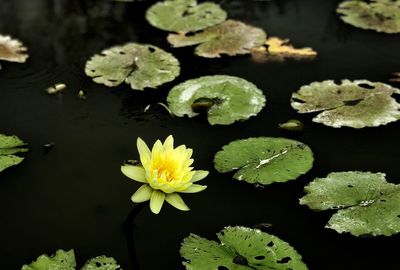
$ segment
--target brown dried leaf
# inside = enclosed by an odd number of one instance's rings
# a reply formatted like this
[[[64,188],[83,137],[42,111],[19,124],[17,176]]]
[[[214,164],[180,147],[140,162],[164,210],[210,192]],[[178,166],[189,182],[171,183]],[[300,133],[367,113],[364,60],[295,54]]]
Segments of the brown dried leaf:
[[[266,40],[266,45],[252,50],[252,56],[254,60],[258,62],[279,61],[283,61],[288,58],[300,60],[305,59],[312,59],[317,56],[317,52],[313,50],[313,49],[309,47],[301,48],[294,48],[290,43],[290,39],[282,39],[278,37],[271,37]]]
[[[27,52],[27,49],[19,40],[13,39],[9,36],[4,36],[0,35],[0,60],[4,60],[6,61],[22,63],[26,62],[26,61],[29,56],[26,52]]]

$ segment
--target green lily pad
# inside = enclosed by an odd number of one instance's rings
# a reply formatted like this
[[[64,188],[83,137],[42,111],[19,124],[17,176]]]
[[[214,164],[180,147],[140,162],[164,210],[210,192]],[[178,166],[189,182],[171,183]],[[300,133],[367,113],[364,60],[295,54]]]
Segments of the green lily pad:
[[[117,46],[104,50],[100,55],[95,55],[86,63],[85,70],[86,75],[93,78],[94,82],[111,87],[117,86],[124,82],[130,85],[132,89],[139,90],[146,88],[155,88],[163,84],[174,80],[180,73],[179,61],[171,54],[153,45],[142,45],[134,43],[129,43],[121,46]]]
[[[387,124],[396,121],[400,119],[400,104],[391,96],[400,93],[400,90],[389,85],[377,82],[372,82],[365,80],[358,80],[354,81],[344,80],[339,85],[333,81],[329,80],[321,82],[315,82],[300,88],[298,92],[292,94],[291,106],[300,113],[305,113],[320,112],[317,116],[313,118],[314,122],[320,123],[337,128],[344,126],[356,128],[373,127]]]
[[[169,43],[173,45],[173,47],[180,47],[191,46],[199,44],[195,50],[195,54],[199,56],[210,58],[220,57],[222,54],[226,54],[230,56],[247,54],[251,53],[252,49],[264,45],[266,41],[266,34],[262,29],[248,25],[239,21],[232,20],[228,20],[220,24],[209,28],[208,28],[203,31],[193,35],[175,34],[169,34],[168,39]]]
[[[261,90],[251,83],[243,79],[237,77],[222,75],[216,75],[214,76],[206,76],[195,79],[189,80],[176,86],[170,90],[167,99],[168,104],[170,109],[174,115],[181,117],[186,116],[193,117],[199,114],[194,109],[202,107],[207,110],[208,120],[211,125],[219,124],[222,125],[228,125],[240,120],[245,120],[252,116],[257,115],[265,105],[266,100]]]
[[[313,163],[313,154],[310,148],[303,143],[294,140],[283,138],[259,137],[233,141],[223,147],[223,149],[216,154],[214,160],[215,167],[218,172],[225,173],[236,170],[238,170],[233,177],[238,180],[243,180],[249,183],[267,185],[276,182],[284,182],[295,179],[309,171],[312,167]]]
[[[55,254],[51,256],[44,255],[38,256],[37,260],[28,265],[24,265],[21,270],[75,270],[76,264],[74,251],[72,250],[67,251],[61,250],[57,250]]]
[[[356,27],[374,30],[378,32],[393,33],[400,33],[400,0],[373,0],[367,1],[353,0],[351,1],[344,1],[338,6],[337,11],[341,16],[341,19],[345,22]]]
[[[259,270],[273,269],[280,270],[305,270],[309,268],[302,262],[302,257],[287,243],[277,237],[256,229],[237,226],[235,227],[228,227],[217,234],[221,244],[205,239],[193,234],[184,239],[182,245],[180,252],[182,256],[186,261],[183,263],[188,270],[246,270],[250,269]]]
[[[198,5],[196,0],[167,0],[165,1],[156,3],[147,10],[146,14],[146,18],[149,23],[155,27],[163,30],[182,33],[193,32],[201,30],[211,26],[213,26],[222,22],[227,18],[226,12],[217,4],[210,2],[205,2]]]
[[[46,255],[42,255],[35,261],[28,265],[24,265],[21,270],[76,270],[76,264],[75,255],[73,250],[66,251],[62,250],[58,250],[54,255],[50,256]],[[109,257],[103,256],[99,256],[94,258],[87,261],[81,270],[120,270],[121,268],[114,259]]]
[[[355,236],[366,235],[370,235],[374,236],[381,235],[389,236],[400,232],[400,186],[386,182],[385,174],[381,173],[359,172],[345,172],[331,173],[325,178],[318,178],[305,187],[306,195],[300,200],[300,204],[305,205],[315,210],[320,210],[339,209],[337,213],[333,215],[326,226],[328,228],[333,229],[340,233],[348,232]]]
[[[24,158],[16,156],[15,154],[22,152],[27,152],[28,150],[29,149],[23,147],[27,144],[22,141],[22,140],[15,136],[9,136],[1,134],[0,135],[0,172],[10,167],[18,164],[22,162]]]

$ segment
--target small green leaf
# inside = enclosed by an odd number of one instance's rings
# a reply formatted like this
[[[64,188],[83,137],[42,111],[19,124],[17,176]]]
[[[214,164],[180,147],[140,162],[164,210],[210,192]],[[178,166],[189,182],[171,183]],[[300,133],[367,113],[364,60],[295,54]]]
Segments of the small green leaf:
[[[27,145],[22,140],[15,136],[9,136],[2,134],[0,134],[0,172],[10,167],[18,164],[22,162],[24,158],[16,156],[15,154],[22,152],[27,152],[28,150],[27,148],[21,147]]]
[[[21,270],[75,270],[76,265],[74,251],[72,250],[66,251],[62,250],[58,250],[55,254],[51,256],[43,255],[37,258],[37,260],[28,265],[24,265]]]
[[[235,226],[237,227],[228,227],[217,234],[221,244],[205,239],[193,234],[183,240],[182,246],[180,252],[182,256],[186,261],[183,263],[188,270],[214,270],[218,269],[241,270],[246,270],[250,269],[259,270],[273,269],[280,270],[285,270],[289,269],[296,270],[308,270],[307,266],[302,261],[302,257],[289,244],[274,236],[263,232],[257,229]]]
[[[103,256],[98,256],[86,262],[86,264],[80,269],[83,270],[117,270],[121,269],[119,265],[117,263],[115,259],[109,257]]]
[[[293,180],[304,174],[312,168],[313,160],[313,154],[310,148],[306,145],[297,141],[284,138],[260,137],[234,141],[222,147],[224,148],[216,154],[214,160],[215,167],[217,171],[223,173],[238,170],[233,177],[238,180],[243,180],[249,183],[267,185],[276,182],[285,182],[289,180]]]
[[[334,81],[329,80],[321,82],[314,82],[309,85],[301,87],[299,91],[292,94],[291,106],[300,113],[304,113],[321,112],[312,121],[337,128],[344,126],[356,128],[373,127],[396,121],[400,119],[400,104],[391,96],[400,93],[400,90],[389,85],[377,82],[375,83],[365,80],[357,80],[355,81],[343,80],[341,84],[336,84]]]
[[[168,0],[156,3],[147,10],[146,14],[146,18],[149,23],[155,27],[163,30],[182,33],[193,32],[198,31],[225,21],[227,15],[225,11],[221,9],[219,5],[211,2],[205,2],[198,5],[196,0]]]
[[[356,27],[374,30],[378,32],[393,33],[400,33],[400,0],[372,0],[368,1],[352,0],[343,2],[337,7],[337,12],[341,15],[341,19],[345,22]]]
[[[95,55],[86,63],[85,72],[89,77],[92,77],[94,82],[111,87],[119,86],[123,82],[130,84],[132,89],[139,90],[146,88],[155,88],[167,82],[174,80],[180,74],[180,68],[178,60],[171,54],[155,46],[149,45],[142,45],[133,43],[129,43],[121,46],[116,46],[103,51],[100,55]]]
[[[265,105],[265,98],[261,90],[251,83],[243,79],[237,77],[222,75],[217,75],[213,76],[206,76],[195,79],[189,80],[176,86],[170,90],[167,99],[169,107],[173,114],[180,117],[186,116],[193,117],[199,114],[197,112],[198,105],[201,100],[207,100],[211,101],[208,106],[207,110],[209,123],[212,125],[218,124],[223,125],[228,125],[240,120],[245,120],[252,116],[257,115]]]
[[[337,213],[332,216],[326,227],[333,229],[340,233],[348,232],[355,236],[366,235],[370,235],[374,236],[381,235],[389,236],[400,232],[400,186],[386,182],[385,174],[381,173],[359,172],[345,172],[331,173],[325,178],[318,178],[305,187],[306,195],[300,200],[300,204],[305,205],[315,210],[320,210],[339,209]]]
[[[191,46],[199,44],[195,50],[195,54],[199,56],[210,58],[220,57],[222,54],[226,54],[230,56],[238,55],[249,54],[253,48],[259,47],[265,44],[266,40],[266,34],[262,29],[248,25],[239,21],[232,20],[228,20],[220,24],[209,28],[208,28],[201,32],[189,36],[182,34],[169,34],[168,39],[169,43],[176,47],[180,47]]]

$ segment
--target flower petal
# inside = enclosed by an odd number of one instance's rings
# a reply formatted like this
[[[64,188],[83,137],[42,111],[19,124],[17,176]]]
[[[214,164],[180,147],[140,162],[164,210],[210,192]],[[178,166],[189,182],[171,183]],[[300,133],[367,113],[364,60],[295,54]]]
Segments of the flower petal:
[[[204,179],[209,173],[208,171],[202,170],[197,170],[193,176],[191,180],[193,182],[194,182]]]
[[[147,182],[145,175],[145,171],[143,167],[139,166],[128,165],[124,165],[122,166],[121,167],[121,172],[126,176],[133,180],[144,183],[148,183]]]
[[[154,144],[152,148],[152,152],[151,150],[152,156],[153,158],[157,156],[162,152],[163,148],[163,146],[160,140],[157,140]]]
[[[207,187],[207,186],[195,184],[190,185],[188,188],[179,192],[184,193],[195,193],[200,192],[206,189]]]
[[[187,211],[190,210],[188,206],[185,203],[179,194],[175,193],[171,193],[173,194],[168,194],[165,199],[169,204],[178,209],[183,211]]]
[[[173,150],[173,148],[174,140],[172,135],[169,135],[166,139],[163,145],[164,149],[164,151],[168,151],[169,149],[169,151]]]
[[[150,200],[150,207],[151,211],[155,214],[158,214],[160,211],[164,202],[165,197],[165,193],[164,193],[161,191],[157,190],[153,190]]]
[[[142,165],[146,166],[147,162],[150,160],[151,156],[151,152],[150,150],[144,141],[139,137],[137,139],[137,146],[140,157],[140,158]]]
[[[150,200],[153,190],[149,185],[143,185],[132,195],[131,200],[132,202],[139,203],[144,202]]]

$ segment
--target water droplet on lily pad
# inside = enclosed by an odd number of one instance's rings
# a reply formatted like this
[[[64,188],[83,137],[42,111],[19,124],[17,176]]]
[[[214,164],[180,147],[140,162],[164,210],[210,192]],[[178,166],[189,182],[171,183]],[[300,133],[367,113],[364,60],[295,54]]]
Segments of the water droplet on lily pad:
[[[179,61],[171,54],[153,45],[144,45],[133,43],[129,43],[124,45],[112,47],[101,52],[101,54],[95,55],[86,63],[85,70],[86,75],[93,78],[94,82],[111,87],[117,86],[124,82],[130,85],[132,89],[139,90],[146,88],[156,88],[161,85],[175,79],[180,73]]]
[[[243,180],[249,183],[267,185],[276,182],[284,182],[295,179],[309,171],[312,167],[313,163],[313,154],[310,148],[303,143],[294,140],[283,138],[259,137],[233,141],[227,145],[223,146],[221,151],[217,152],[214,159],[214,164],[217,171],[221,173],[225,173],[238,170],[233,177],[238,180]]]
[[[195,54],[199,56],[210,58],[220,57],[223,53],[230,56],[238,55],[249,54],[253,48],[259,47],[265,44],[266,40],[266,34],[262,29],[248,25],[242,22],[233,20],[228,20],[220,24],[209,28],[208,28],[201,32],[196,33],[192,35],[178,34],[170,34],[167,41],[175,47],[181,47],[198,45],[195,50]]]
[[[167,99],[168,105],[173,114],[180,117],[186,116],[193,117],[198,115],[198,111],[201,107],[207,112],[208,120],[211,125],[219,124],[220,125],[228,125],[238,121],[245,120],[252,116],[257,115],[265,105],[266,100],[262,91],[253,84],[241,78],[224,75],[217,75],[213,76],[206,76],[189,80],[176,86],[170,90]]]
[[[354,172],[339,172],[331,173],[325,178],[317,178],[305,187],[306,195],[300,200],[300,204],[305,205],[314,210],[321,210],[340,209],[331,218],[326,227],[333,229],[340,233],[348,232],[355,236],[370,235],[374,236],[381,235],[389,236],[400,232],[400,185],[391,184],[386,181],[384,173],[377,173],[353,171]]]
[[[337,128],[344,126],[356,128],[373,127],[387,124],[396,121],[400,119],[400,105],[392,95],[400,94],[400,90],[389,85],[377,82],[372,82],[365,80],[357,80],[355,81],[343,80],[340,85],[331,80],[320,82],[314,82],[309,85],[301,87],[300,90],[292,94],[291,102],[291,106],[300,113],[307,113],[320,112],[317,116],[313,118],[314,122],[320,123]]]
[[[352,0],[349,1],[345,1],[339,4],[337,11],[343,21],[358,28],[374,30],[378,32],[391,33],[400,33],[400,0],[372,0],[368,1]]]
[[[10,167],[18,164],[22,162],[24,158],[15,155],[15,154],[25,152],[29,151],[27,150],[29,149],[25,148],[26,144],[20,139],[16,136],[9,136],[2,134],[0,134],[0,172]]]
[[[261,230],[238,226],[233,227],[227,227],[217,234],[220,243],[192,234],[183,240],[180,252],[182,257],[187,261],[183,262],[187,270],[191,269],[195,270],[206,269],[224,270],[229,269],[245,269],[264,270],[268,269],[285,270],[289,269],[296,270],[307,270],[308,268],[304,263],[300,254],[286,242],[273,235],[261,231]]]
[[[225,21],[227,14],[219,5],[211,2],[204,2],[198,5],[196,0],[167,0],[165,1],[156,3],[147,10],[146,14],[146,18],[149,23],[155,27],[167,31],[183,33],[198,31]]]

